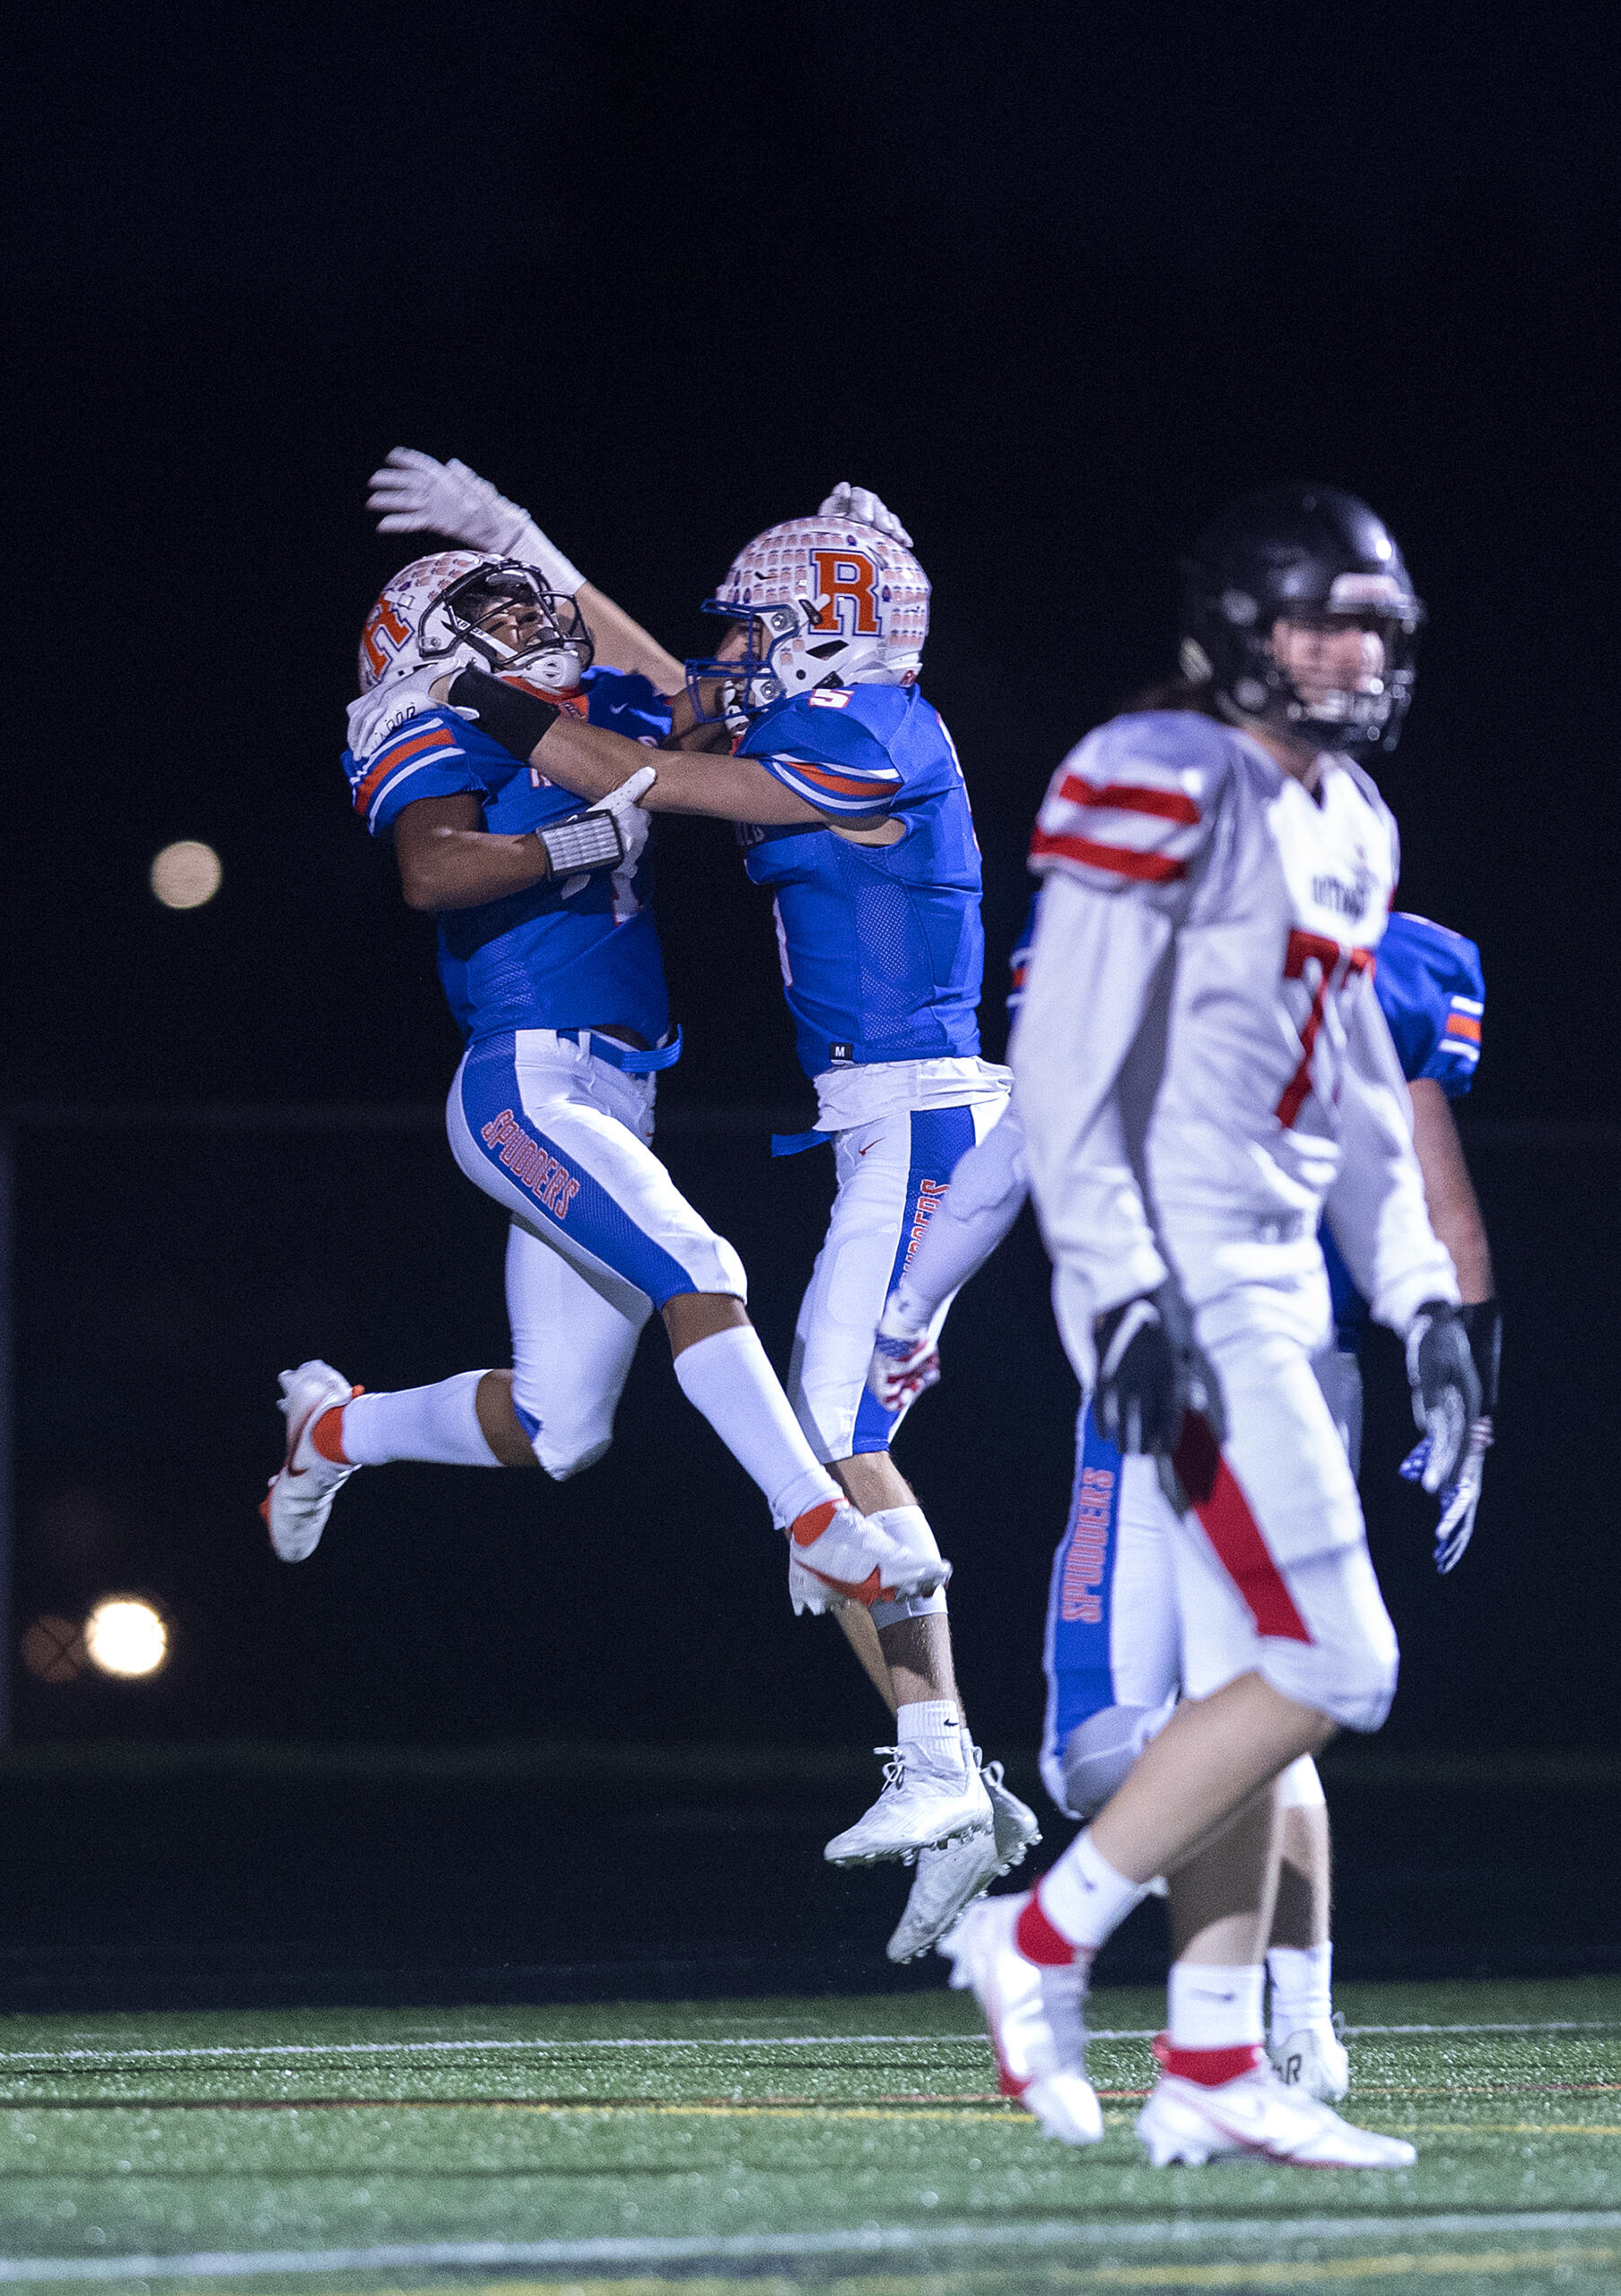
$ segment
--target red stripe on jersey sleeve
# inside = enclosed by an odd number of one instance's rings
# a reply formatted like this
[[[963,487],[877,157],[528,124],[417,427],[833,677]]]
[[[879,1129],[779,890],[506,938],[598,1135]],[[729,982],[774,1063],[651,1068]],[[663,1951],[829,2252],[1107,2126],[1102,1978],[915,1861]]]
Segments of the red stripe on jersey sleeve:
[[[1184,793],[1132,785],[1094,785],[1076,773],[1067,773],[1058,793],[1060,798],[1080,805],[1140,813],[1190,826],[1197,826],[1202,818],[1198,804]]]
[[[1184,878],[1188,871],[1185,862],[1165,855],[1102,844],[1071,834],[1050,833],[1037,828],[1032,839],[1031,857],[1052,856],[1074,860],[1129,878],[1146,882],[1162,883]]]
[[[1453,1012],[1447,1019],[1443,1035],[1463,1039],[1477,1046],[1482,1040],[1482,1024],[1478,1018]]]
[[[1259,1635],[1312,1644],[1312,1638],[1298,1611],[1244,1492],[1218,1448],[1207,1422],[1199,1413],[1186,1414],[1173,1464],[1219,1561],[1250,1611]]]
[[[354,809],[362,810],[394,768],[425,751],[455,746],[454,738],[449,727],[439,727],[387,750],[354,790]]]
[[[815,761],[783,753],[778,763],[835,795],[849,796],[871,796],[881,798],[892,791],[895,778],[889,775],[864,777],[847,771],[841,772]]]

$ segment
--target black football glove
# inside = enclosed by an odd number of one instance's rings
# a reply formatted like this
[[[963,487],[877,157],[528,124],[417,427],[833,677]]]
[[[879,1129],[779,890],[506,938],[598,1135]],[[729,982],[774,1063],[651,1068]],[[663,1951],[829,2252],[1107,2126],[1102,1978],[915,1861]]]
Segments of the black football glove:
[[[1420,1309],[1407,1336],[1407,1362],[1416,1423],[1427,1439],[1428,1448],[1420,1480],[1425,1492],[1434,1494],[1457,1482],[1468,1451],[1471,1429],[1483,1416],[1480,1384],[1462,1311],[1447,1302],[1429,1302]]]
[[[1099,1369],[1092,1405],[1098,1431],[1126,1453],[1152,1454],[1160,1463],[1162,1480],[1173,1504],[1185,1513],[1189,1501],[1172,1464],[1182,1444],[1187,1414],[1198,1413],[1209,1432],[1200,1449],[1216,1455],[1224,1435],[1224,1415],[1216,1373],[1194,1341],[1191,1315],[1175,1285],[1168,1281],[1154,1292],[1129,1300],[1097,1318],[1093,1331]]]

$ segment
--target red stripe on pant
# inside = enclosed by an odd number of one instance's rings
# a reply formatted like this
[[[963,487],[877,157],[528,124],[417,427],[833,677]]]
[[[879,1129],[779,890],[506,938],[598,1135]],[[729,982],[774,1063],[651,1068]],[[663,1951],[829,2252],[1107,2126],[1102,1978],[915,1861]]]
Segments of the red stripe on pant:
[[[1188,1413],[1174,1458],[1177,1473],[1220,1562],[1247,1605],[1259,1635],[1311,1644],[1312,1639],[1298,1612],[1242,1490],[1222,1455],[1202,1414]]]

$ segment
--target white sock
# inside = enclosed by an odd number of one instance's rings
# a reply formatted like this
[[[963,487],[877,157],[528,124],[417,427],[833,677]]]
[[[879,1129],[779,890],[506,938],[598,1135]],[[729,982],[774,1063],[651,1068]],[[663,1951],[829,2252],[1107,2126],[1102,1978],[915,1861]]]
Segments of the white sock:
[[[1331,1988],[1332,1941],[1326,1941],[1305,1949],[1273,1947],[1267,1953],[1267,1969],[1272,1986],[1270,2026],[1273,2040],[1279,2044],[1309,2024],[1329,2021],[1332,2014]]]
[[[404,1460],[486,1467],[501,1465],[479,1426],[475,1405],[476,1391],[485,1372],[472,1370],[434,1385],[353,1397],[343,1409],[342,1442],[345,1457],[355,1465],[378,1465]]]
[[[684,1349],[673,1358],[675,1377],[688,1400],[702,1414],[767,1499],[776,1525],[784,1528],[813,1507],[844,1496],[838,1484],[814,1456],[752,1326],[727,1327]]]
[[[1071,1944],[1095,1952],[1147,1892],[1147,1886],[1125,1878],[1095,1849],[1089,1829],[1081,1834],[1040,1881],[1040,1907],[1054,1928]]]
[[[1260,2045],[1263,2038],[1262,1996],[1265,1971],[1260,1964],[1222,1966],[1176,1961],[1169,1972],[1169,2030],[1172,2047],[1181,2049],[1224,2049]]]
[[[900,1703],[896,1716],[897,1742],[904,1751],[922,1760],[931,1770],[957,1772],[966,1776],[968,1759],[964,1752],[960,1709],[955,1700],[935,1700]]]

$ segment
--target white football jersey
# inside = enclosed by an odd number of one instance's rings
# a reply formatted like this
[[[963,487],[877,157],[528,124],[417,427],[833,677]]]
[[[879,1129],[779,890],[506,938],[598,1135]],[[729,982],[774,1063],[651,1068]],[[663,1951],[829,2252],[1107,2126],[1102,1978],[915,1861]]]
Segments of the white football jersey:
[[[1352,763],[1326,756],[1312,794],[1246,735],[1193,711],[1120,717],[1086,737],[1055,774],[1038,819],[1031,865],[1048,877],[1013,1051],[1034,1192],[1052,1249],[1085,1274],[1096,1313],[1163,1280],[1168,1258],[1196,1300],[1215,1279],[1206,1274],[1214,1237],[1301,1246],[1303,1265],[1315,1263],[1317,1222],[1327,1202],[1351,1270],[1381,1319],[1402,1326],[1424,1300],[1457,1297],[1450,1262],[1428,1227],[1401,1072],[1373,988],[1373,968],[1399,871],[1396,825],[1370,778]]]

